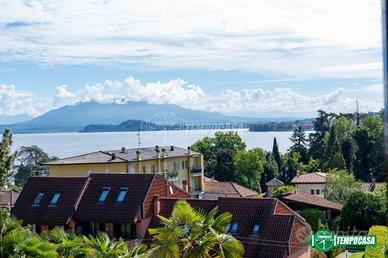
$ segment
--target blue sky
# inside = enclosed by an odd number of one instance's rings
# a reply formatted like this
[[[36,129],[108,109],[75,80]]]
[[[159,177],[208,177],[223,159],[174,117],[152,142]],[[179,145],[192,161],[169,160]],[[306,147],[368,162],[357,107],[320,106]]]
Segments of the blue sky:
[[[380,1],[333,1],[274,0],[252,1],[106,1],[99,0],[33,1],[5,0],[0,2],[0,115],[13,115],[24,114],[36,116],[54,108],[83,101],[96,101],[105,103],[129,101],[145,101],[158,104],[168,103],[194,109],[214,111],[238,115],[260,116],[280,110],[289,114],[312,115],[318,108],[338,112],[352,112],[357,98],[363,111],[377,111],[383,106],[382,85]]]

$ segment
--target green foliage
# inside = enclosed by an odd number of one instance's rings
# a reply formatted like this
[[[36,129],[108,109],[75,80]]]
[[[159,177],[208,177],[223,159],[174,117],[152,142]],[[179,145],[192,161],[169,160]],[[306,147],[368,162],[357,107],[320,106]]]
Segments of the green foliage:
[[[314,124],[314,130],[315,132],[310,134],[309,138],[310,144],[309,154],[312,158],[320,160],[323,160],[324,156],[323,155],[322,146],[324,146],[324,139],[326,134],[329,130],[331,122],[331,121],[336,115],[332,113],[328,113],[322,110],[318,110],[318,117],[315,119]]]
[[[10,149],[13,141],[12,140],[12,133],[10,130],[6,129],[3,133],[2,141],[0,143],[0,188],[8,184],[10,178],[12,174],[12,168],[14,160],[14,156],[12,154]]]
[[[235,174],[234,157],[234,153],[232,150],[228,149],[220,149],[215,153],[214,174],[215,179],[219,181],[234,181],[235,179]]]
[[[325,187],[323,191],[326,199],[344,204],[349,197],[352,193],[357,191],[361,191],[362,187],[362,182],[356,181],[353,175],[344,170],[333,170],[327,174]]]
[[[226,225],[231,222],[232,214],[228,213],[224,213],[216,217],[217,207],[211,210],[208,214],[194,209],[185,201],[178,201],[175,205],[174,209],[170,218],[158,216],[164,227],[153,229],[149,229],[150,234],[154,237],[153,244],[149,253],[149,257],[169,257],[173,258],[184,257],[228,257],[232,258],[237,257],[241,257],[244,253],[244,247],[240,242],[230,235],[226,234]]]
[[[293,133],[290,138],[292,145],[288,150],[292,153],[299,153],[302,162],[308,162],[307,140],[307,137],[305,132],[302,127],[303,126],[299,126],[295,128],[294,127]]]
[[[266,154],[264,166],[264,175],[267,182],[272,179],[276,177],[276,178],[279,177],[279,171],[277,163],[272,153],[268,152]]]
[[[365,257],[384,258],[386,253],[386,250],[388,250],[388,227],[386,226],[372,226],[369,230],[368,234],[372,235],[376,235],[377,241],[377,245],[375,246],[370,246],[366,247],[365,252]]]
[[[295,191],[297,187],[289,185],[284,185],[286,186],[281,186],[275,189],[272,194],[273,197],[280,197],[289,192]]]
[[[279,150],[279,148],[276,137],[274,137],[273,141],[273,145],[272,154],[277,164],[278,170],[280,171],[282,167],[282,163],[281,156]]]
[[[386,220],[387,208],[387,197],[382,195],[378,193],[373,193],[367,192],[357,191],[352,193],[351,193],[349,197],[345,202],[341,211],[341,222],[340,224],[343,229],[351,229],[354,227],[361,229],[365,229],[370,227],[373,225],[381,225],[385,224]]]
[[[18,150],[15,153],[16,160],[18,161],[18,165],[15,166],[16,173],[15,174],[15,183],[20,186],[23,186],[29,177],[35,175],[47,175],[48,171],[46,166],[42,164],[52,160],[58,159],[55,157],[51,157],[40,148],[35,145],[30,146],[23,146]]]
[[[307,223],[309,223],[311,226],[313,231],[316,232],[319,228],[320,230],[320,226],[325,220],[325,213],[318,209],[302,209],[300,213],[301,216],[306,219]]]
[[[287,183],[291,181],[297,174],[297,173],[300,169],[300,154],[295,152],[293,153],[286,153],[282,155],[282,164],[283,164],[281,176],[282,181]]]
[[[238,151],[234,159],[234,163],[236,168],[236,179],[237,183],[250,188],[260,191],[260,180],[262,176],[264,169],[264,163],[266,162],[265,157],[265,152],[261,149],[255,149],[251,150],[242,150]]]

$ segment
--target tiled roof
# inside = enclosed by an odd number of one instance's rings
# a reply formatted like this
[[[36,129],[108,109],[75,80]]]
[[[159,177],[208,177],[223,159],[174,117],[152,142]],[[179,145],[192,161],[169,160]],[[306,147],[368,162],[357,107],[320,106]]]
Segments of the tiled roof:
[[[4,187],[0,189],[0,207],[4,207],[13,206],[17,199],[20,193],[17,191],[11,188],[8,188]]]
[[[205,194],[208,193],[216,194],[231,195],[238,195],[241,197],[245,197],[254,196],[258,193],[254,191],[238,184],[233,182],[211,182],[205,181]]]
[[[150,174],[96,174],[91,174],[91,181],[80,203],[79,209],[77,211],[74,218],[78,221],[85,222],[93,221],[96,222],[113,222],[132,223],[141,220],[143,211],[143,203],[153,180],[156,175]],[[128,187],[128,191],[124,200],[121,204],[116,202],[121,187]],[[103,187],[110,187],[110,191],[104,202],[99,203],[98,200],[102,191]]]
[[[373,183],[364,183],[363,186],[363,190],[366,192],[373,192],[377,191],[382,187],[383,187],[385,183],[381,182],[376,182],[374,186],[373,187]]]
[[[283,182],[276,178],[274,178],[272,179],[266,183],[266,186],[283,186],[284,184]]]
[[[14,206],[11,213],[19,219],[23,220],[24,223],[33,224],[64,225],[67,224],[74,211],[74,208],[84,188],[88,181],[88,177],[30,177]],[[56,192],[62,192],[58,202],[55,206],[49,206],[50,201]],[[40,191],[45,193],[39,206],[33,206],[33,202]]]
[[[297,190],[290,193],[286,195],[281,197],[281,199],[288,202],[292,201],[293,202],[298,202],[303,203],[314,206],[325,208],[329,208],[335,210],[341,210],[342,206],[341,204],[331,201],[328,200],[321,197]]]
[[[102,163],[115,163],[130,162],[137,161],[137,156],[136,151],[141,151],[141,160],[151,160],[157,158],[156,147],[146,147],[140,148],[125,149],[125,153],[120,150],[113,150],[99,151],[66,158],[61,159],[54,161],[49,162],[45,164],[52,165],[75,164]],[[167,157],[180,157],[188,155],[188,151],[186,148],[182,148],[174,146],[159,146],[160,153],[161,157],[163,148],[166,151]],[[201,153],[191,151],[191,155],[198,155]]]
[[[302,223],[306,224],[306,228],[310,228],[306,222],[297,215],[281,215],[275,214],[275,210],[278,200],[270,198],[259,199],[247,198],[225,198],[221,197],[217,200],[186,200],[196,209],[200,209],[207,212],[216,206],[219,208],[219,213],[230,212],[233,214],[232,222],[238,222],[238,231],[235,237],[241,241],[245,248],[245,252],[244,257],[277,257],[282,258],[286,256],[289,249],[289,244],[292,226],[295,219],[302,220]],[[160,199],[160,215],[167,217],[171,215],[175,203],[178,199]],[[154,216],[151,221],[149,228],[159,227],[160,223],[158,218]],[[253,236],[252,231],[255,224],[260,224],[259,236]],[[151,237],[148,233],[145,237],[145,242],[149,242]],[[295,213],[290,210],[290,214]]]
[[[325,184],[326,183],[326,179],[327,173],[317,172],[313,172],[315,173],[310,173],[301,175],[294,177],[291,181],[292,184],[304,184],[302,183],[311,184],[317,183],[321,184]]]

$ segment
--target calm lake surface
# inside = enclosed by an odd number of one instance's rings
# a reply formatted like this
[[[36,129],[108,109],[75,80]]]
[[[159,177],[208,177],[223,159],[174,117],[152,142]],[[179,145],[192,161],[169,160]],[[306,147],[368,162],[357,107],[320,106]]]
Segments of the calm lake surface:
[[[108,150],[119,149],[123,146],[130,148],[136,148],[138,145],[138,137],[137,132],[108,132],[106,133],[57,133],[35,134],[14,134],[14,143],[12,149],[15,150],[22,146],[37,145],[50,155],[60,157],[60,158],[101,150]],[[189,130],[185,131],[160,131],[140,132],[141,147],[146,147],[158,145],[173,145],[185,148],[206,136],[212,136],[218,131],[231,131],[229,130]],[[284,152],[289,148],[290,144],[289,138],[293,132],[251,132],[246,129],[232,130],[237,131],[240,136],[246,143],[248,148],[260,147],[266,150],[272,150],[273,137],[276,137],[278,142],[280,151]]]

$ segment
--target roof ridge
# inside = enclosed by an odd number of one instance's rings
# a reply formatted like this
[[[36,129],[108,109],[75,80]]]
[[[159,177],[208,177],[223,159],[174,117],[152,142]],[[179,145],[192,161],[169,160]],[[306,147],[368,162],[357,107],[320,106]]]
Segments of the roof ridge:
[[[99,153],[100,152],[107,155],[111,156],[113,159],[113,154],[110,154],[110,151],[101,151],[100,149]],[[128,160],[120,157],[115,154],[114,153],[114,157],[122,160],[126,162],[131,162]]]

